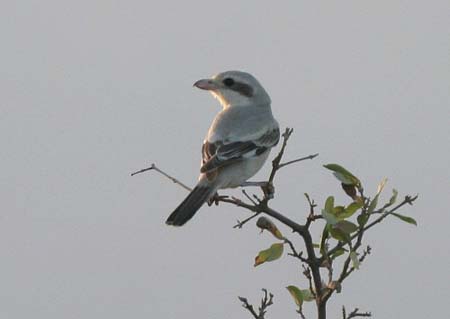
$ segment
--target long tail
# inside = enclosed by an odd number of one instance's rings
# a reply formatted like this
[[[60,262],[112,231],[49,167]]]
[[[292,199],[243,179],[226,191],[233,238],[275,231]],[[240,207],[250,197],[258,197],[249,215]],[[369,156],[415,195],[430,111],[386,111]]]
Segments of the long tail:
[[[216,189],[210,185],[206,185],[199,183],[191,192],[186,198],[171,214],[166,221],[166,225],[180,226],[184,225],[188,221],[189,221],[200,208],[216,191]]]

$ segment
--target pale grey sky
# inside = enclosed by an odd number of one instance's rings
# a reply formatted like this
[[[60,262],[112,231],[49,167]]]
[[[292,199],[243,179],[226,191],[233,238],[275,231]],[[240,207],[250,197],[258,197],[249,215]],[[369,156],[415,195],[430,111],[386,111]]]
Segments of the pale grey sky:
[[[277,196],[272,205],[290,217],[303,221],[308,206],[301,196],[306,191],[320,204],[330,193],[345,201],[337,181],[320,165],[331,162],[341,163],[360,177],[371,195],[382,177],[389,177],[385,198],[395,186],[401,195],[420,193],[418,204],[403,211],[417,219],[419,228],[392,219],[368,237],[374,252],[358,272],[344,284],[343,292],[330,302],[330,318],[339,318],[341,304],[373,312],[376,318],[437,318],[446,314],[450,297],[448,270],[450,263],[449,241],[450,83],[450,4],[447,0],[423,1],[261,1],[3,1],[0,7],[1,58],[0,63],[0,171],[0,318],[16,319],[29,318],[249,318],[235,296],[242,295],[256,302],[263,286],[275,293],[275,305],[269,309],[268,318],[296,318],[295,306],[284,286],[306,284],[295,262],[285,255],[284,260],[253,268],[254,256],[275,241],[267,234],[260,235],[252,224],[242,230],[231,229],[237,219],[248,215],[232,206],[204,207],[187,226],[177,229],[164,225],[166,217],[186,195],[184,190],[152,173],[131,178],[128,173],[154,162],[192,186],[197,178],[201,143],[212,118],[221,107],[208,93],[192,88],[194,81],[228,69],[241,69],[255,74],[273,99],[273,111],[282,126],[295,128],[286,159],[320,152],[320,158],[282,171],[276,180]],[[305,312],[312,318],[312,307],[306,305]],[[267,164],[259,177],[269,172]]]

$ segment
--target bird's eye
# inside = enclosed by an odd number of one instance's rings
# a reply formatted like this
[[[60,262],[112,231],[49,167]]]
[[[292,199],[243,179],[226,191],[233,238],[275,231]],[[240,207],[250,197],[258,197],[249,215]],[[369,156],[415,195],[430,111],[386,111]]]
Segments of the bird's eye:
[[[235,81],[231,78],[226,78],[223,80],[223,84],[228,87],[230,87],[234,85]]]

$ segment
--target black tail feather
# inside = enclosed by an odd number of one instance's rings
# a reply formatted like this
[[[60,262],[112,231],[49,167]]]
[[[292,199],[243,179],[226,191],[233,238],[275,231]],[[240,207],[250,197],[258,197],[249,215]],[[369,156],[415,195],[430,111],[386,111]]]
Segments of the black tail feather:
[[[196,186],[186,198],[171,214],[166,221],[166,224],[176,226],[180,226],[184,225],[187,221],[191,219],[200,208],[209,198],[215,190],[213,188],[205,186]]]

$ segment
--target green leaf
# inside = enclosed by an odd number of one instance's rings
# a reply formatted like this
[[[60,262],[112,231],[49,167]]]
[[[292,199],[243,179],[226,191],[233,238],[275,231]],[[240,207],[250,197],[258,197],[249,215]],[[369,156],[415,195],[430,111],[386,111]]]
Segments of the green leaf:
[[[337,164],[326,164],[328,165],[324,165],[324,167],[332,171],[336,178],[342,183],[346,185],[352,185],[356,186],[360,185],[360,183],[359,179],[343,167]]]
[[[398,195],[398,191],[395,189],[393,189],[392,192],[393,193],[390,199],[388,205],[389,203],[389,206],[393,205],[396,201]]]
[[[258,255],[255,259],[255,263],[254,265],[255,267],[265,262],[267,262],[275,260],[281,257],[282,255],[284,246],[283,243],[276,243],[272,245],[271,246],[271,247],[265,250],[260,251]]]
[[[361,214],[357,217],[357,221],[360,227],[363,227],[367,222],[369,218],[369,215],[366,213],[362,214]]]
[[[328,229],[330,225],[328,224],[326,224],[323,230],[321,238],[320,248],[320,252],[323,256],[325,253],[326,241],[329,237],[329,233]]]
[[[315,300],[314,296],[311,291],[310,289],[302,289],[301,291],[303,299],[303,300],[307,302]]]
[[[361,202],[353,202],[343,210],[343,212],[339,214],[336,214],[339,220],[342,220],[350,217],[358,210],[363,206],[363,203]]]
[[[334,198],[333,196],[329,196],[326,200],[325,204],[325,208],[328,212],[332,213],[334,208]]]
[[[358,226],[353,223],[349,221],[343,220],[342,220],[333,226],[333,228],[338,229],[342,231],[347,234],[350,234],[358,230]]]
[[[411,217],[402,215],[395,213],[390,213],[394,216],[402,220],[403,221],[413,225],[417,226],[417,224],[416,220]]]
[[[370,203],[368,208],[367,210],[367,214],[371,214],[375,209],[378,203],[379,194],[377,194]]]
[[[347,250],[343,248],[341,248],[337,250],[330,256],[333,260],[334,259],[344,254]]]
[[[345,211],[345,207],[343,206],[335,206],[333,210],[333,214],[339,218],[343,213]]]
[[[334,214],[334,198],[333,196],[329,196],[326,201],[325,203],[325,207],[322,211],[322,215],[327,222],[327,223],[332,225],[336,224],[338,220]]]
[[[289,292],[293,298],[297,306],[301,307],[303,303],[304,299],[302,291],[297,287],[292,285],[289,286],[285,288],[289,291]]]
[[[339,241],[348,242],[350,241],[350,236],[339,228],[330,227],[329,230],[330,235],[335,239]]]
[[[360,261],[359,260],[356,252],[352,250],[349,255],[352,262],[353,266],[355,269],[359,269],[360,263]]]
[[[325,209],[322,210],[322,215],[324,219],[325,219],[327,223],[331,225],[335,225],[338,221],[337,217],[331,213],[330,213]]]

